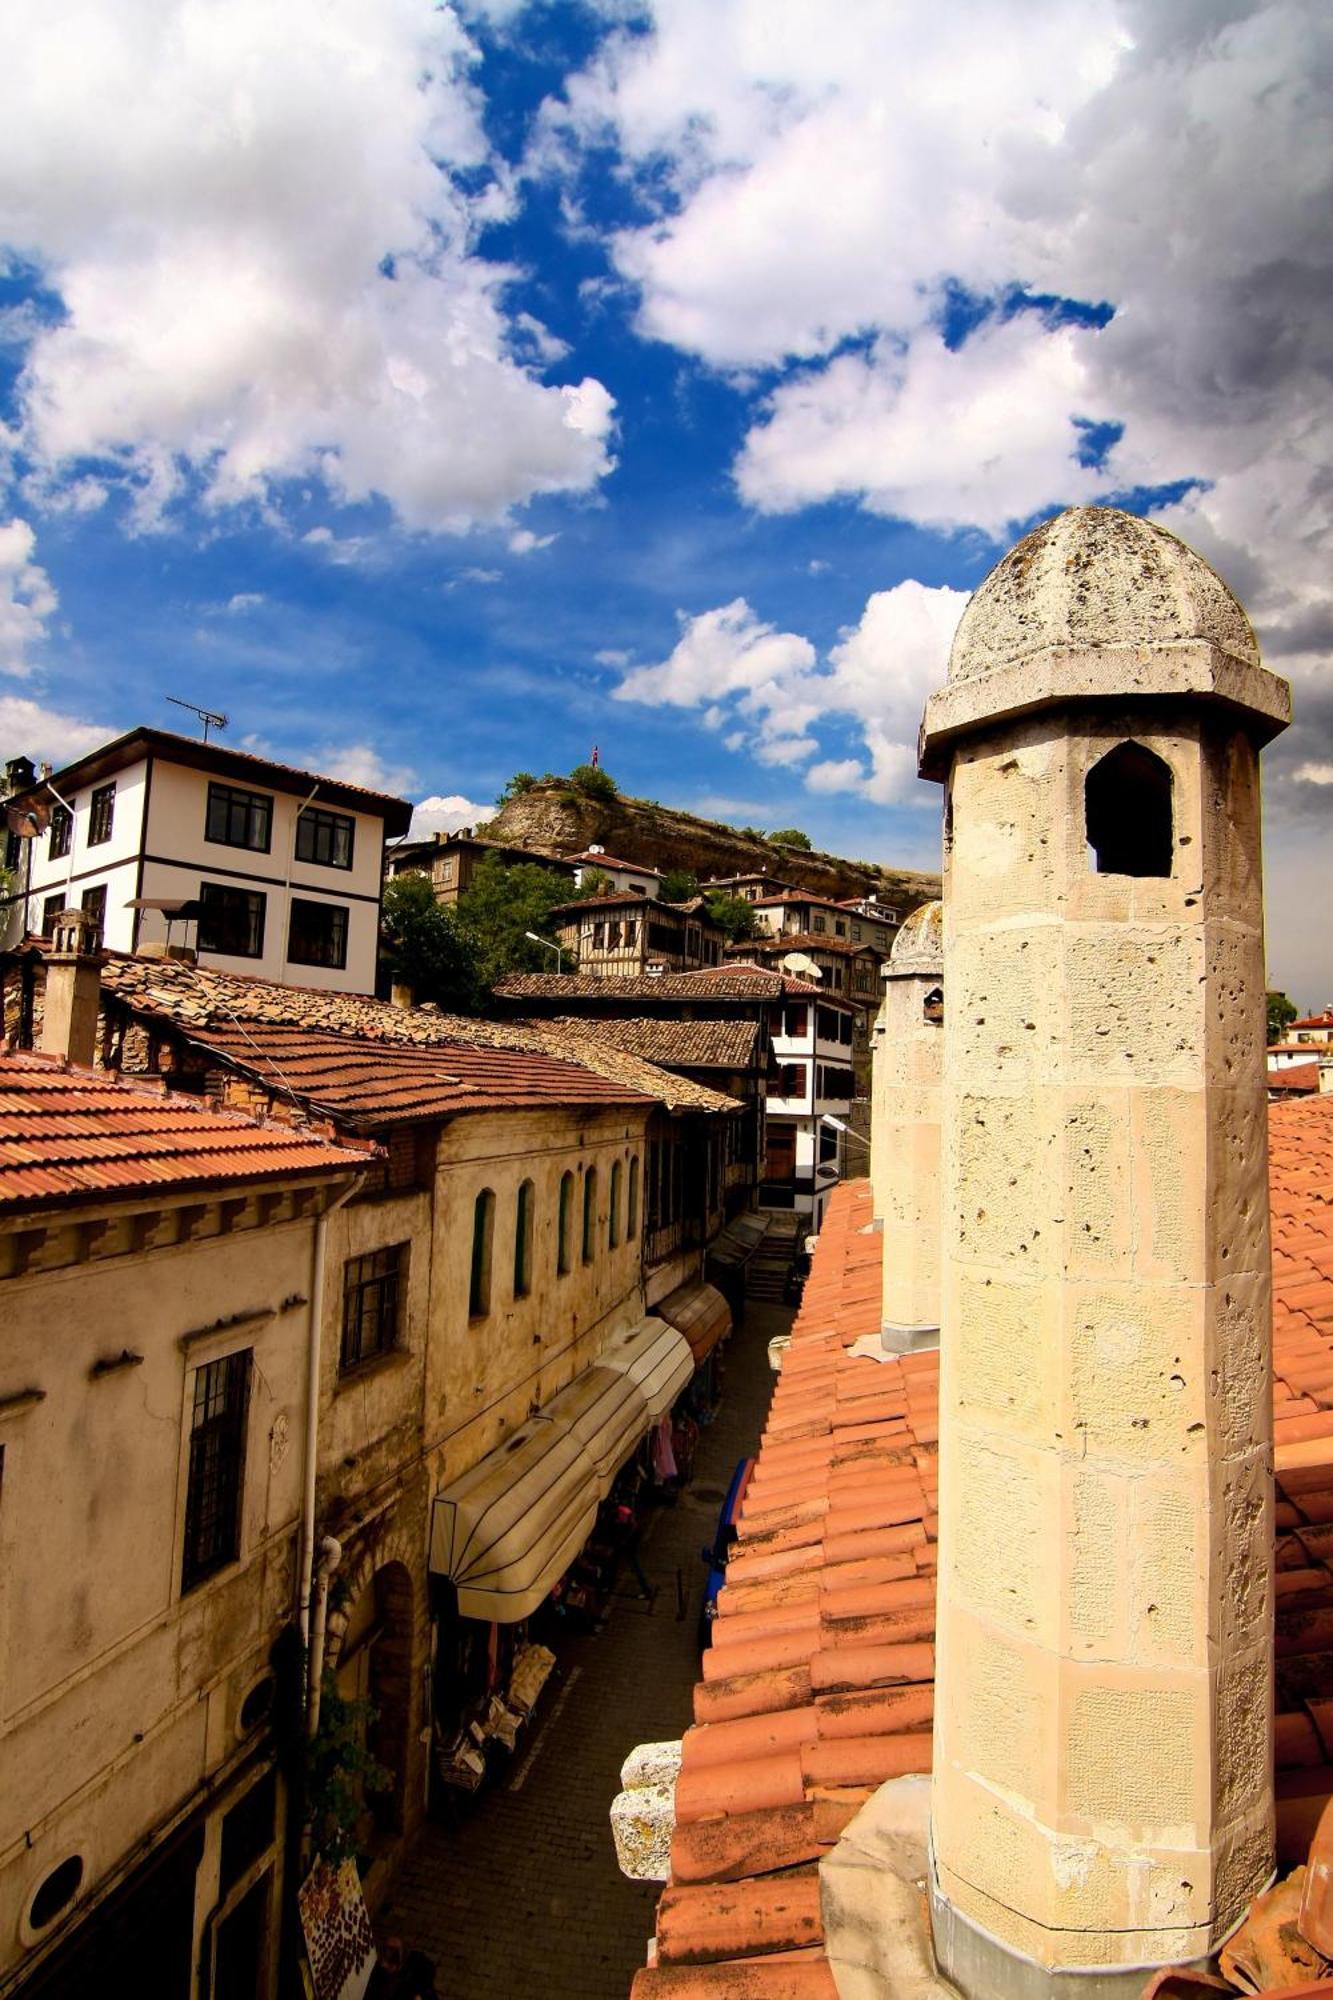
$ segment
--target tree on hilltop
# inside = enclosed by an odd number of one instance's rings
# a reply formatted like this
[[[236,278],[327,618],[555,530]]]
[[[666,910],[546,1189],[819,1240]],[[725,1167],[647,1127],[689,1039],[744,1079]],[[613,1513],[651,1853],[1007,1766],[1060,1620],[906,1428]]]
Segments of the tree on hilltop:
[[[813,844],[808,835],[799,829],[791,828],[775,831],[766,837],[771,843],[795,848],[805,851],[813,851]]]

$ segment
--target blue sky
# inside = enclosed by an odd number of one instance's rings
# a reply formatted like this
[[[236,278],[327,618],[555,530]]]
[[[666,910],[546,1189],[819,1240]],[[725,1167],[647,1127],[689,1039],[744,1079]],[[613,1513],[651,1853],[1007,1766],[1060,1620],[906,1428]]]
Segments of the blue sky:
[[[431,8],[421,0],[236,0],[210,11],[161,0],[47,10],[24,0],[31,17],[0,95],[0,239],[10,247],[0,302],[0,727],[5,751],[66,757],[113,728],[180,721],[167,693],[227,711],[230,740],[411,794],[431,824],[474,817],[515,769],[567,769],[594,745],[624,788],[748,823],[804,826],[821,845],[909,865],[935,865],[939,799],[914,778],[910,744],[966,594],[1023,528],[1064,503],[1110,500],[1152,514],[1202,548],[1246,599],[1272,665],[1294,678],[1300,722],[1268,760],[1271,974],[1309,1004],[1333,997],[1333,945],[1309,920],[1333,792],[1333,706],[1328,697],[1328,235],[1330,15],[1312,0],[1229,0],[1167,11],[1130,0],[971,0],[964,17],[857,0],[666,0]]]

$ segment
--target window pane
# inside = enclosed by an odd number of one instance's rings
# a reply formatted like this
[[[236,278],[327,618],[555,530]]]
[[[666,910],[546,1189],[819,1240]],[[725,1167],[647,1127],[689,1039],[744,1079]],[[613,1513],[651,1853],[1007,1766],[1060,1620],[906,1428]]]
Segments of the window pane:
[[[205,835],[208,841],[268,853],[271,845],[272,800],[269,796],[218,783],[209,783]]]
[[[340,1368],[345,1371],[399,1344],[401,1285],[408,1245],[399,1243],[347,1261],[344,1268],[344,1311]]]
[[[245,1456],[245,1437],[252,1351],[242,1350],[196,1370],[194,1383],[182,1588],[187,1589],[235,1559],[240,1549],[240,1518]]]
[[[257,957],[263,956],[266,898],[264,894],[226,885],[203,883],[200,889],[200,912],[198,924],[198,945],[200,950],[230,956]]]
[[[336,813],[317,807],[307,807],[299,815],[296,834],[296,859],[346,869],[352,867],[354,840],[354,821],[350,816]]]
[[[112,783],[94,790],[91,797],[88,845],[102,844],[110,839],[113,828],[116,786]]]
[[[73,815],[62,805],[57,805],[53,810],[50,825],[50,837],[49,858],[54,859],[64,858],[69,854],[72,840]]]
[[[106,885],[98,885],[83,892],[81,899],[81,908],[92,918],[95,928],[94,947],[100,947],[103,941],[107,895]]]
[[[288,958],[290,962],[333,969],[345,968],[347,957],[348,912],[347,907],[293,898],[289,923]]]
[[[475,1199],[470,1290],[470,1315],[477,1318],[490,1312],[491,1260],[494,1212],[494,1193],[484,1188]]]

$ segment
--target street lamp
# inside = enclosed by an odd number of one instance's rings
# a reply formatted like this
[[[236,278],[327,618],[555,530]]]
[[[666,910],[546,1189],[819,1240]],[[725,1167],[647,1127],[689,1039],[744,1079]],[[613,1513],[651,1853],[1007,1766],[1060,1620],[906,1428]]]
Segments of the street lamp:
[[[848,1126],[844,1121],[829,1113],[820,1114],[819,1122],[830,1127],[840,1134],[852,1139],[869,1149],[871,1142]]]
[[[563,957],[562,948],[558,943],[550,941],[531,931],[525,931],[524,935],[529,941],[536,942],[544,948],[555,952],[557,961],[557,974],[563,971]]]

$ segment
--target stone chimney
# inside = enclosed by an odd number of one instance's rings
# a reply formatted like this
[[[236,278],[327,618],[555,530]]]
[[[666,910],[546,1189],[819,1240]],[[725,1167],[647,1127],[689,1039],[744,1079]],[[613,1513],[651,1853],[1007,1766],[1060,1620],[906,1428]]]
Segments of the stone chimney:
[[[81,909],[67,908],[54,919],[52,948],[47,956],[40,1048],[45,1052],[91,1068],[95,1061],[100,993],[99,958],[96,923]]]
[[[903,1352],[939,1345],[941,1236],[940,1129],[943,1052],[943,964],[942,905],[937,900],[918,907],[898,932],[884,970],[885,994],[877,1027],[874,1061],[871,1168],[875,1212],[883,1231],[883,1344],[889,1352]]]
[[[1263,668],[1246,614],[1209,565],[1167,532],[1112,509],[1078,508],[1042,524],[1006,557],[973,595],[954,642],[947,686],[926,704],[922,773],[945,782],[944,1266],[940,1433],[940,1552],[931,1901],[940,1968],[968,1995],[1138,1994],[1146,1967],[1207,1957],[1266,1883],[1273,1864],[1272,1718],[1271,1274],[1266,1156],[1265,1021],[1258,750],[1289,721],[1289,688]]]

